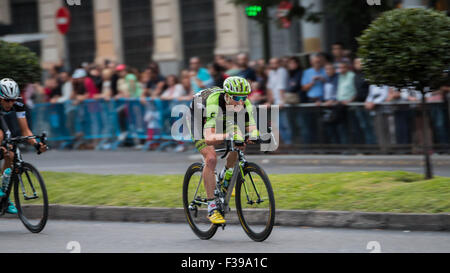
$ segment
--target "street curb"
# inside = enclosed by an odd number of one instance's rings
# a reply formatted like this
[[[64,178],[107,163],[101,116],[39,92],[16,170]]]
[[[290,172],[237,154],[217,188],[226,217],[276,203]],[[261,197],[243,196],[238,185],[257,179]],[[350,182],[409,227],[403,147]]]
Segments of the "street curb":
[[[296,226],[319,227],[347,228],[364,229],[382,229],[428,231],[450,231],[450,213],[436,214],[421,214],[387,213],[359,212],[329,211],[276,210],[276,226]],[[125,207],[83,206],[57,205],[51,205],[49,209],[49,219],[54,220],[102,221],[127,222],[148,222],[171,223],[187,223],[185,217],[183,209],[177,208],[147,208]],[[240,224],[236,213],[234,210],[226,216],[229,224]],[[258,211],[247,214],[251,221],[257,221],[260,217]]]

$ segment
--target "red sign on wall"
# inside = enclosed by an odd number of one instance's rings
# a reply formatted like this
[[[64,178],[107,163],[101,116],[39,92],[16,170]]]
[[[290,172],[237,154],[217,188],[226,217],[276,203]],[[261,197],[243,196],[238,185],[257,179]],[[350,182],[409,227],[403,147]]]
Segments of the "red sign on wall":
[[[67,8],[63,7],[59,9],[58,10],[56,14],[56,24],[57,28],[61,34],[65,35],[69,30],[70,28],[71,19],[70,12]]]
[[[279,5],[277,11],[277,15],[279,22],[283,28],[289,28],[291,25],[291,21],[288,17],[289,12],[292,10],[293,6],[293,5],[291,2],[287,1],[282,1]]]

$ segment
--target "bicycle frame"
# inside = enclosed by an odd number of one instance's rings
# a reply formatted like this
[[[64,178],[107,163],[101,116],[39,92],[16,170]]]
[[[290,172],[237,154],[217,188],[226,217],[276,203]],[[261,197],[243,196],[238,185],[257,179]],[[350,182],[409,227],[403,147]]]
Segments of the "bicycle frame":
[[[243,152],[239,150],[238,153],[238,157],[239,157],[237,161],[234,169],[232,178],[231,178],[230,182],[224,202],[224,213],[228,212],[229,210],[230,201],[232,196],[232,193],[235,187],[239,177],[243,179],[244,175],[243,170],[247,163],[245,156]]]
[[[25,137],[11,138],[11,134],[9,129],[6,134],[6,143],[7,151],[14,151],[14,157],[12,167],[12,171],[11,180],[8,186],[7,192],[9,197],[12,188],[14,183],[15,179],[18,179],[25,200],[31,200],[39,198],[39,197],[28,173],[25,173],[28,179],[28,181],[33,192],[33,196],[27,196],[25,188],[24,183],[21,176],[17,175],[23,167],[24,162],[18,143],[21,141],[26,141],[30,139],[34,139],[39,138],[44,144],[46,140],[46,136],[45,132],[42,136],[33,136]],[[13,147],[10,149],[11,145]]]
[[[232,194],[238,180],[244,178],[244,168],[247,166],[248,162],[245,157],[244,153],[241,149],[237,148],[244,145],[238,145],[233,141],[226,141],[226,148],[220,149],[215,149],[216,153],[225,152],[221,157],[221,159],[225,159],[230,152],[238,152],[238,159],[235,165],[232,177],[228,186],[226,195],[224,196],[222,191],[220,182],[217,176],[217,172],[215,172],[216,183],[215,188],[215,194],[219,199],[219,204],[217,204],[219,208],[222,212],[223,216],[230,211],[230,207],[229,207]],[[198,199],[197,196],[198,191],[203,181],[203,176],[201,176],[198,186],[194,195],[194,199],[190,205],[190,209],[195,210],[194,205],[208,205],[207,198]],[[259,200],[255,202],[259,204],[262,202],[260,195],[252,180],[253,187]],[[275,138],[271,131],[270,127],[270,141],[275,140]],[[261,139],[255,142],[268,143]],[[205,165],[204,158],[203,160],[202,169],[204,169]],[[244,183],[244,187],[247,193],[247,200],[248,196],[247,188]]]
[[[222,160],[226,157],[229,152],[238,152],[238,159],[235,165],[232,177],[228,186],[227,193],[224,197],[219,194],[219,198],[223,206],[222,205],[223,215],[230,211],[229,206],[233,191],[239,178],[243,178],[244,176],[243,170],[248,163],[245,157],[244,152],[237,148],[235,148],[234,142],[231,142],[229,149],[219,149],[215,152],[220,152],[227,151],[227,153],[222,156]],[[216,174],[216,192],[221,193],[221,190],[219,181]],[[199,203],[204,205],[208,205],[206,199],[204,200],[194,200],[194,203]],[[201,183],[202,183],[204,177],[201,177],[197,190],[194,196],[196,196]],[[206,165],[203,161],[203,167]],[[259,197],[259,193],[257,192],[257,193]]]
[[[39,198],[35,188],[29,175],[27,171],[25,173],[28,179],[28,181],[33,192],[33,196],[31,197],[26,194],[24,183],[21,176],[19,175],[18,174],[17,179],[19,179],[19,183],[25,200],[31,200]],[[22,167],[24,162],[22,158],[22,156],[19,147],[16,147],[16,154],[15,152],[16,159],[14,160],[15,164],[14,168],[20,171]]]

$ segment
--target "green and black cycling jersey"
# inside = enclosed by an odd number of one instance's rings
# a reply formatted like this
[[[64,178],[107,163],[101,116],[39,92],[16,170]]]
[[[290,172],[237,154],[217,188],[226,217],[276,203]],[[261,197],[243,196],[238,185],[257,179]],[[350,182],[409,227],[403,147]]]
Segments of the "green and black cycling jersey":
[[[238,125],[238,117],[245,114],[245,127],[256,126],[254,114],[254,108],[249,99],[246,100],[242,112],[234,112],[232,120],[230,115],[227,116],[227,104],[225,100],[226,92],[221,88],[215,87],[201,91],[195,95],[191,105],[191,122],[190,127],[192,136],[195,141],[204,140],[203,131],[205,129],[215,128],[217,133],[224,133],[226,129],[229,125]],[[243,133],[246,128],[240,128]],[[198,115],[194,115],[196,111]]]

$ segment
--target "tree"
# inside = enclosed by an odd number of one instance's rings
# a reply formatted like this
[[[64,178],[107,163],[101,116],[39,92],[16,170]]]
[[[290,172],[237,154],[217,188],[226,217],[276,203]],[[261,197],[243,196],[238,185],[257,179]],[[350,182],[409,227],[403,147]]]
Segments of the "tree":
[[[424,150],[426,178],[429,179],[433,178],[430,155],[430,139],[425,129],[428,122],[428,116],[425,106],[425,93],[437,82],[442,80],[444,70],[448,69],[450,62],[450,18],[443,13],[432,10],[420,9],[398,9],[386,12],[372,23],[358,39],[360,46],[358,54],[363,60],[363,69],[368,80],[373,84],[394,86],[400,88],[413,86],[422,92],[422,110],[424,125],[423,135],[424,139]]]
[[[39,59],[36,54],[26,47],[19,44],[0,41],[0,78],[10,78],[15,80],[19,84],[20,88],[24,88],[26,84],[35,82],[40,81],[41,73],[41,69]]]

